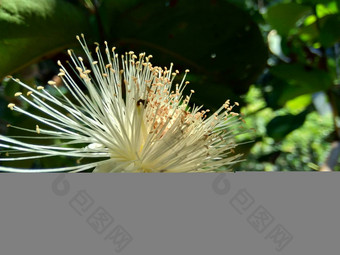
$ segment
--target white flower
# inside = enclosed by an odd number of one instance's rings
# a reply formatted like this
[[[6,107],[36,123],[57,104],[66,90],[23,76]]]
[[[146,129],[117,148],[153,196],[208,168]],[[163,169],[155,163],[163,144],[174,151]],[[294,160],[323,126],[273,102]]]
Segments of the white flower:
[[[0,170],[15,172],[45,172],[68,171],[76,172],[92,169],[96,172],[203,172],[215,170],[222,166],[231,165],[241,156],[234,154],[233,150],[236,146],[233,133],[240,123],[236,113],[231,112],[233,106],[228,101],[211,116],[200,107],[194,106],[190,110],[189,103],[193,90],[189,96],[184,96],[183,91],[188,82],[185,83],[186,71],[180,84],[172,85],[178,71],[173,72],[173,64],[168,68],[155,67],[149,62],[151,57],[143,53],[138,56],[131,52],[121,56],[121,67],[119,57],[114,48],[110,51],[105,41],[105,56],[101,55],[98,45],[95,49],[97,58],[93,59],[82,34],[82,39],[76,36],[86,54],[90,68],[86,67],[82,57],[76,57],[72,50],[67,50],[73,63],[71,66],[86,89],[86,93],[73,79],[65,66],[59,60],[60,71],[59,76],[72,96],[67,98],[53,80],[47,83],[57,91],[53,93],[41,86],[33,88],[15,79],[20,85],[30,91],[25,95],[19,92],[15,95],[40,111],[42,115],[37,115],[24,110],[12,103],[8,107],[36,120],[49,129],[37,126],[33,130],[11,126],[34,134],[33,138],[48,139],[58,142],[50,146],[27,143],[22,141],[25,137],[19,137],[20,141],[0,134],[0,147],[3,151],[0,157],[0,161],[10,161],[59,156],[96,159],[93,163],[80,164],[65,167],[49,169],[18,169],[0,166]],[[11,157],[20,151],[19,156]]]

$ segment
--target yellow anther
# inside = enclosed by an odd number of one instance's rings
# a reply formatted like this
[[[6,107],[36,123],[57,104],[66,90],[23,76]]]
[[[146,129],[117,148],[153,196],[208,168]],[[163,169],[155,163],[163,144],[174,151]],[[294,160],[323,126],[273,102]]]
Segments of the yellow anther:
[[[36,130],[37,134],[40,134],[40,129],[38,125],[36,125]]]
[[[22,92],[17,92],[13,95],[16,97],[20,96],[21,94],[22,96]]]
[[[15,105],[14,103],[10,103],[9,105],[8,103],[8,109],[9,107],[12,111]]]
[[[32,91],[28,91],[26,95],[29,96],[33,93]]]
[[[43,86],[39,86],[38,85],[37,90],[43,90],[45,88]]]
[[[80,73],[80,77],[84,79],[88,78],[87,77],[84,73]]]
[[[56,85],[56,82],[51,80],[47,82],[49,83],[47,84],[52,85]]]

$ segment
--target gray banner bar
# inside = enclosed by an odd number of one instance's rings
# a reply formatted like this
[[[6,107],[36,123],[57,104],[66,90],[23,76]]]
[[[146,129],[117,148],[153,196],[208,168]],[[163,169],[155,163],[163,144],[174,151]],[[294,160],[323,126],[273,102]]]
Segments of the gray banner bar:
[[[340,199],[339,192],[340,175],[335,173],[229,173],[225,174],[0,174],[0,254],[9,255],[83,255],[92,254],[185,255],[230,254],[234,255],[257,254],[296,254],[300,255],[323,254],[339,254],[340,248]]]

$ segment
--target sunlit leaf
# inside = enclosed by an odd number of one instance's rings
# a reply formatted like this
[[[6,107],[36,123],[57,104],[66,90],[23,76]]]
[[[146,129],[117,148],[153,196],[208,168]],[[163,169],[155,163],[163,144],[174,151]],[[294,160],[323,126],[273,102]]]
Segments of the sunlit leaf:
[[[75,35],[82,32],[86,33],[89,29],[89,25],[87,13],[82,9],[64,0],[2,0],[0,6],[0,79],[6,75],[10,74],[31,63],[36,61],[49,54],[52,54],[75,43]]]
[[[310,94],[306,94],[297,97],[286,102],[285,106],[291,113],[295,114],[300,112],[306,108],[306,107],[312,103],[312,95]]]

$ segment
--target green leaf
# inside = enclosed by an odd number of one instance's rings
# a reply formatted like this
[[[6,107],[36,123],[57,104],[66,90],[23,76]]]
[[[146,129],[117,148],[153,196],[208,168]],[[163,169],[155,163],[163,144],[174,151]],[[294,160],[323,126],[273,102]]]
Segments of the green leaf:
[[[14,72],[27,65],[32,63],[49,54],[52,54],[73,44],[76,43],[75,35],[82,32],[87,33],[90,27],[86,11],[64,0],[2,0],[0,6],[0,79],[6,75]]]
[[[316,7],[316,12],[318,17],[321,18],[328,15],[333,14],[334,14],[338,13],[338,9],[336,1],[333,1],[326,5],[322,4],[317,4]]]
[[[333,1],[335,0],[300,0],[300,3],[305,4],[312,5],[323,4],[325,5],[336,1],[338,0]]]
[[[311,93],[319,91],[326,90],[332,85],[332,78],[329,73],[325,71],[309,67],[304,66],[300,64],[280,64],[271,68],[271,73],[277,77],[288,82],[284,89],[281,89],[282,92],[277,102],[282,105],[288,100],[296,97],[300,95]]]
[[[329,15],[324,17],[325,19],[320,28],[320,43],[325,47],[330,47],[334,45],[336,43],[340,41],[340,28],[339,30],[340,24],[340,15],[338,14],[332,14],[334,15]]]
[[[198,105],[204,105],[204,109],[209,108],[213,111],[217,110],[227,99],[230,99],[232,103],[237,101],[242,105],[244,104],[240,100],[239,96],[236,95],[232,90],[232,89],[219,83],[214,83],[216,82],[209,80],[208,76],[201,75],[197,75],[189,73],[186,79],[191,82],[188,84],[186,90],[186,94],[190,94],[190,90],[192,89],[196,92],[192,96],[192,102]],[[240,110],[235,108],[235,112],[236,111]]]
[[[269,7],[267,11],[266,18],[267,22],[271,25],[271,27],[277,30],[280,35],[288,35],[291,30],[296,27],[296,23],[303,17],[312,12],[312,10],[310,7],[295,3],[280,3]]]
[[[305,120],[308,111],[306,110],[296,115],[289,114],[281,116],[278,116],[273,119],[268,123],[266,128],[268,136],[273,138],[276,141],[280,141],[287,135],[294,130],[302,126]]]
[[[300,36],[300,37],[303,41],[311,43],[315,42],[315,41],[318,37],[319,36],[319,32],[315,21],[307,25],[300,28],[298,32]],[[319,20],[320,24],[324,18],[324,17],[320,19]]]
[[[286,102],[285,106],[290,112],[291,113],[295,114],[300,112],[304,110],[306,107],[312,103],[312,95],[310,94],[306,94],[297,97]]]
[[[263,75],[262,79],[258,84],[261,88],[262,94],[266,103],[267,106],[275,110],[280,109],[285,104],[281,102],[279,102],[279,100],[286,87],[289,86],[286,81],[275,76],[270,72],[268,72]]]
[[[215,91],[216,95],[222,95],[226,99],[230,90],[234,93],[241,94],[246,92],[250,85],[257,77],[265,67],[267,56],[267,50],[258,27],[249,14],[238,7],[225,1],[196,1],[192,0],[182,1],[158,1],[154,0],[142,1],[130,1],[129,6],[125,4],[115,10],[110,8],[120,5],[120,1],[113,1],[105,0],[102,5],[101,10],[108,37],[121,50],[133,50],[138,53],[145,52],[154,56],[153,64],[168,66],[170,62],[174,62],[175,68],[183,71],[187,68],[195,74],[203,75],[210,78],[206,82],[206,89]],[[213,103],[217,106],[224,102],[215,99]]]

